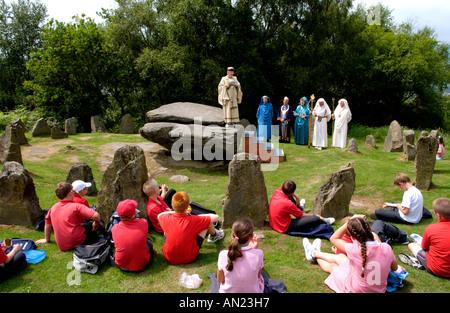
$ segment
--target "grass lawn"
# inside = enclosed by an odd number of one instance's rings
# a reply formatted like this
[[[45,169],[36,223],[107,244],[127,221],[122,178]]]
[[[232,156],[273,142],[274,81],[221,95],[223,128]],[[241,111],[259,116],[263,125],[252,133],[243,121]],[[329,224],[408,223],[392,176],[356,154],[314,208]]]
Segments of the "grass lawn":
[[[174,266],[166,262],[162,254],[163,236],[151,231],[148,236],[154,244],[156,254],[151,264],[139,273],[126,273],[108,264],[103,265],[97,274],[75,273],[71,265],[73,252],[61,252],[54,242],[40,245],[39,249],[47,252],[47,258],[39,264],[31,264],[17,276],[0,284],[0,292],[7,293],[202,293],[209,292],[210,281],[206,274],[216,272],[218,252],[227,247],[231,231],[227,228],[225,240],[214,244],[204,243],[196,261],[191,264]],[[301,197],[306,199],[306,212],[311,211],[318,189],[331,173],[350,163],[356,171],[356,189],[352,200],[356,205],[350,205],[350,212],[368,214],[385,201],[401,200],[403,192],[392,184],[395,173],[404,172],[415,178],[414,163],[401,160],[402,153],[388,153],[383,151],[383,140],[387,129],[353,128],[348,137],[358,139],[359,152],[355,154],[345,150],[329,148],[321,151],[293,144],[280,144],[288,158],[276,171],[264,172],[268,198],[287,178],[297,182],[297,191]],[[100,134],[78,134],[62,140],[53,140],[49,138],[32,138],[28,132],[29,146],[21,149],[44,148],[48,152],[33,159],[30,155],[24,162],[24,166],[32,175],[42,209],[50,208],[57,200],[53,190],[56,184],[66,179],[68,171],[74,163],[82,161],[91,166],[97,187],[101,187],[102,174],[105,168],[105,146],[118,142],[134,144],[149,142],[138,135]],[[301,237],[292,237],[277,233],[267,226],[257,230],[266,236],[261,245],[265,258],[265,272],[275,280],[282,279],[287,286],[287,293],[333,293],[323,282],[328,275],[317,265],[305,260]],[[159,183],[189,194],[192,201],[198,202],[222,215],[221,200],[225,198],[225,190],[228,183],[227,166],[221,166],[216,168],[170,167],[166,170],[155,172]],[[409,273],[403,288],[396,293],[450,293],[450,280],[441,279],[404,265]],[[432,211],[432,201],[439,197],[450,197],[450,160],[436,162],[432,188],[428,191],[423,191],[425,207]],[[0,225],[0,238],[22,237],[37,240],[45,235],[31,227]],[[200,275],[204,282],[199,289],[189,290],[179,286],[178,281],[183,272]],[[409,233],[422,234],[426,226],[437,221],[434,217],[432,220],[424,220],[416,225],[396,225]],[[377,149],[364,148],[365,133],[376,132]],[[176,173],[190,176],[190,181],[183,184],[169,183],[169,178]],[[395,254],[409,253],[407,246],[394,242],[392,246]],[[323,239],[322,250],[331,252],[331,244]],[[73,284],[74,275],[80,275],[80,284]],[[96,197],[86,197],[90,204],[97,203]],[[110,217],[101,217],[106,221]],[[338,227],[338,220],[333,227]]]

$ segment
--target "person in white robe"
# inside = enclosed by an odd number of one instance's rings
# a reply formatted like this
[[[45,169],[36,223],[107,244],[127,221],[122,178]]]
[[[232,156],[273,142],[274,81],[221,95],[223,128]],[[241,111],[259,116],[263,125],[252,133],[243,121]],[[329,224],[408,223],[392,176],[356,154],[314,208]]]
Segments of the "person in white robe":
[[[327,147],[328,145],[327,122],[329,122],[331,118],[331,111],[328,105],[324,99],[320,98],[317,102],[313,111],[314,125],[314,132],[312,140],[312,145],[316,148],[320,150]]]
[[[340,99],[337,107],[332,115],[335,120],[334,127],[332,142],[332,147],[341,148],[345,148],[347,144],[348,123],[352,120],[352,115],[346,99]]]
[[[234,68],[230,66],[227,70],[227,75],[222,78],[218,86],[218,102],[222,105],[226,126],[237,123],[240,121],[239,117],[238,104],[240,104],[242,100],[243,92],[242,94],[241,86],[236,76],[234,76]]]

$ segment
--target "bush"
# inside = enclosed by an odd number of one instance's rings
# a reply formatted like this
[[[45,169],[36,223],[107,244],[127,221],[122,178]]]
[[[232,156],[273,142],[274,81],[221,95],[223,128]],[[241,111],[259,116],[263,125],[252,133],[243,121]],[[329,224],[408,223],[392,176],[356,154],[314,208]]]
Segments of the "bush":
[[[15,121],[19,119],[25,124],[25,131],[31,131],[35,123],[39,118],[43,117],[43,113],[38,109],[30,110],[24,106],[17,106],[16,109],[12,110],[8,112],[0,112],[0,129],[1,131],[5,130],[6,126]]]

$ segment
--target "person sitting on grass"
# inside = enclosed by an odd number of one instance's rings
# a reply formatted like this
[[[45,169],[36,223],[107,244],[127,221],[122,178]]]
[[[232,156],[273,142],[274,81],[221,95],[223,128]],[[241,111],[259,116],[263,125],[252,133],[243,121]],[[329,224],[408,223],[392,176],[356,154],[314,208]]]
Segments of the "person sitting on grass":
[[[153,243],[147,238],[148,232],[148,222],[144,219],[140,218],[136,218],[136,213],[137,201],[128,199],[120,202],[117,207],[117,213],[119,216],[121,221],[112,229],[112,238],[115,248],[115,252],[113,256],[114,262],[120,269],[127,271],[138,271],[144,268],[150,261],[151,255],[153,251]]]
[[[144,183],[143,188],[143,192],[148,196],[147,209],[147,215],[150,222],[154,229],[159,233],[164,233],[159,223],[158,218],[158,214],[168,211],[173,211],[170,207],[167,200],[168,198],[170,202],[172,197],[175,192],[173,189],[169,190],[167,186],[163,184],[161,189],[159,186],[157,181],[151,177]]]
[[[28,265],[24,252],[22,252],[19,244],[15,244],[8,253],[5,252],[9,247],[5,245],[5,250],[0,246],[0,282],[15,275],[24,269]]]
[[[321,258],[320,245],[318,242],[312,244],[304,243],[305,253],[308,259],[315,259],[324,271],[330,274],[324,283],[337,293],[382,293],[386,292],[387,280],[390,270],[396,271],[398,267],[395,256],[392,249],[388,244],[377,241],[369,225],[365,220],[363,215],[354,215],[351,219],[342,226],[331,236],[330,241],[336,248],[343,252],[343,254],[335,255],[337,262],[328,262],[325,257]],[[348,232],[353,242],[349,243],[341,238]]]
[[[87,191],[87,188],[91,187],[93,183],[87,183],[81,180],[77,180],[72,183],[74,194],[73,202],[83,204],[90,208],[88,201],[84,198],[82,198],[86,195]]]
[[[299,207],[288,197],[293,196],[297,198],[299,197],[295,196],[296,184],[292,180],[288,180],[283,183],[281,187],[276,189],[272,196],[269,206],[269,222],[271,227],[276,231],[280,233],[306,232],[310,230],[311,228],[321,224],[326,224],[330,225],[334,223],[335,219],[331,217],[329,218],[324,218],[319,215],[306,213],[303,212],[305,203],[304,199],[300,200],[301,207]],[[291,215],[295,217],[294,220]]]
[[[52,227],[55,234],[55,240],[60,250],[64,251],[71,250],[77,245],[82,245],[92,244],[98,242],[100,238],[106,235],[104,228],[101,224],[99,213],[88,207],[82,204],[73,202],[74,194],[73,186],[69,183],[63,182],[57,185],[55,189],[55,193],[60,200],[49,210],[45,218],[44,239],[37,240],[35,244],[48,243],[51,241]],[[90,221],[85,222],[85,218]]]
[[[423,196],[419,189],[414,186],[407,174],[403,173],[399,173],[394,178],[394,185],[404,191],[403,198],[401,203],[384,203],[380,209],[376,209],[374,213],[370,215],[371,218],[389,222],[408,224],[415,224],[420,222],[426,209],[423,206]]]
[[[446,278],[450,278],[450,199],[446,198],[439,198],[433,201],[433,207],[435,214],[438,219],[438,223],[428,225],[425,229],[422,239],[420,243],[411,243],[407,246],[417,259],[425,268],[428,272],[436,276]]]
[[[172,207],[174,211],[168,211],[158,214],[158,220],[164,233],[165,239],[163,247],[163,254],[167,261],[172,264],[185,264],[193,262],[197,257],[205,237],[209,233],[208,242],[211,243],[216,242],[224,238],[224,231],[221,229],[215,229],[214,223],[218,222],[221,218],[215,214],[192,215],[188,212],[190,201],[186,192],[177,192],[172,198]]]

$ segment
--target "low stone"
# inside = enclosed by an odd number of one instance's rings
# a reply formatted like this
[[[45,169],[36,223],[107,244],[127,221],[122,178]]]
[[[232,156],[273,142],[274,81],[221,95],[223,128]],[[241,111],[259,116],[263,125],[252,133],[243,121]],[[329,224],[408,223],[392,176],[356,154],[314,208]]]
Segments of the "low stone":
[[[38,219],[43,216],[43,212],[39,204],[39,199],[36,193],[35,186],[32,177],[24,167],[20,163],[14,162],[6,162],[3,165],[0,175],[0,184],[3,188],[0,188],[0,223],[3,224],[29,226],[35,226]]]
[[[226,197],[223,201],[223,228],[230,228],[237,219],[245,217],[251,220],[255,227],[259,227],[263,226],[267,217],[269,206],[266,187],[260,161],[257,155],[245,153],[238,153],[233,158],[228,167],[229,178],[229,182],[225,191]]]
[[[20,120],[22,119],[17,119],[17,120],[12,122],[8,125],[12,126],[10,127],[17,130],[18,142],[21,145],[27,145],[28,143],[28,141],[25,134],[26,129],[25,128],[25,124]]]
[[[91,117],[91,132],[107,132],[106,129],[106,128],[101,117],[97,115]]]
[[[71,118],[67,119],[66,118],[65,125],[65,133],[68,135],[74,135],[77,133],[76,129],[78,120],[74,117]]]
[[[403,153],[404,151],[403,158],[407,161],[414,161],[416,156],[416,147],[414,143],[415,138],[415,134],[413,130],[404,130],[403,133]]]
[[[348,145],[347,151],[350,152],[357,153],[358,151],[358,145],[356,139],[353,138],[349,140]]]
[[[376,149],[376,145],[375,140],[373,135],[368,135],[366,136],[365,147],[373,149]]]
[[[134,132],[134,121],[132,116],[130,115],[132,114],[127,114],[122,117],[121,122],[120,128],[119,132],[122,134],[133,134]]]
[[[81,162],[74,164],[70,169],[68,175],[65,182],[72,183],[77,180],[81,180],[85,182],[90,182],[92,186],[88,188],[86,194],[88,196],[93,196],[97,195],[98,192],[91,168],[87,163],[83,162]]]
[[[50,136],[51,134],[51,128],[48,124],[46,120],[43,118],[39,118],[41,119],[37,120],[33,127],[32,131],[32,135],[33,137],[46,136]]]
[[[387,136],[385,138],[384,147],[384,151],[389,152],[403,152],[403,143],[402,132],[400,124],[396,121],[394,120],[390,125]]]
[[[185,175],[173,175],[175,176],[171,176],[169,179],[170,182],[181,183],[185,183],[189,181],[190,181],[189,177]]]
[[[51,138],[54,139],[60,139],[67,138],[68,136],[67,134],[58,127],[55,126],[51,128]]]
[[[4,132],[0,137],[0,163],[2,164],[6,162],[10,162],[13,161],[18,163],[23,164],[22,160],[21,149],[19,142],[20,135],[20,131],[18,128],[14,128],[10,125],[7,125]]]
[[[327,181],[320,186],[315,202],[312,209],[312,213],[320,215],[324,217],[333,217],[337,219],[343,218],[344,216],[348,215],[351,199],[356,187],[355,178],[355,172],[353,167],[347,167],[331,174]]]

